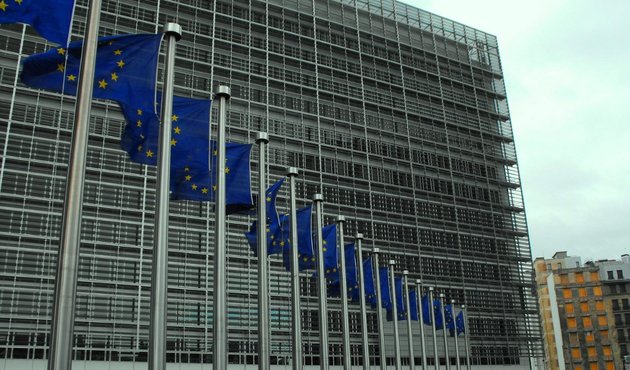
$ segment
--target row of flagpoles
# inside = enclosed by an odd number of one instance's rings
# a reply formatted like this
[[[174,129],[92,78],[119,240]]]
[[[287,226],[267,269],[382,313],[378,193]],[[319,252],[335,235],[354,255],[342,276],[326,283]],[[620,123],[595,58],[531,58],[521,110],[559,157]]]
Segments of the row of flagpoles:
[[[83,194],[91,101],[93,97],[118,101],[127,121],[121,144],[134,162],[157,165],[155,232],[152,268],[149,370],[164,370],[166,365],[167,292],[169,199],[182,199],[215,201],[215,233],[213,367],[219,370],[227,370],[226,237],[226,209],[231,213],[252,208],[249,174],[249,145],[225,144],[225,133],[229,88],[221,85],[214,97],[218,105],[217,140],[210,141],[210,101],[174,97],[173,86],[176,42],[183,32],[178,24],[170,23],[165,26],[166,51],[160,113],[155,112],[157,61],[162,35],[137,35],[109,36],[97,40],[101,1],[91,0],[84,41],[68,44],[69,20],[64,45],[59,35],[48,39],[63,45],[46,53],[32,56],[23,61],[21,80],[29,86],[77,96],[64,208],[54,299],[49,370],[71,369],[74,321]],[[404,284],[395,276],[393,260],[389,261],[389,268],[379,266],[379,249],[375,248],[368,262],[362,260],[362,235],[358,233],[350,254],[346,255],[344,236],[345,216],[338,216],[336,224],[323,226],[323,196],[315,193],[312,206],[297,210],[295,182],[299,170],[288,168],[290,213],[280,216],[275,208],[275,198],[284,179],[266,190],[266,153],[269,140],[267,134],[259,132],[259,172],[257,220],[247,236],[258,257],[259,301],[258,357],[260,370],[269,370],[269,329],[268,254],[281,253],[291,276],[293,370],[302,370],[302,351],[299,284],[300,270],[315,269],[319,296],[319,313],[320,365],[322,370],[329,368],[327,313],[327,296],[338,288],[342,303],[343,365],[345,370],[351,368],[348,309],[348,292],[359,299],[361,310],[362,347],[363,367],[369,369],[366,296],[377,310],[380,362],[382,370],[386,367],[384,323],[386,308],[394,323],[394,350],[396,370],[401,368],[398,320],[406,317],[411,369],[414,365],[412,328],[413,312],[420,323],[421,363],[423,370],[428,366],[423,325],[432,326],[435,368],[440,367],[436,331],[443,330],[445,363],[448,370],[450,366],[446,329],[452,330],[455,339],[456,365],[461,368],[457,335],[464,333],[467,368],[471,368],[465,307],[455,319],[453,304],[445,305],[445,296],[435,297],[433,287],[421,298],[422,281],[417,280],[415,299],[410,288],[407,270],[403,272]],[[52,26],[45,25],[30,13],[49,10],[25,2],[24,17],[10,13],[10,17],[0,18],[1,23],[31,23],[45,38]],[[182,135],[183,122],[172,127],[183,116],[204,126],[207,133],[190,126],[192,134]],[[59,9],[70,9],[66,19],[72,19],[73,1],[65,0]],[[356,286],[348,287],[348,265],[356,275],[352,280]],[[315,228],[312,232],[311,208],[315,209]],[[226,174],[233,170],[229,187]],[[185,113],[179,118],[173,106]]]

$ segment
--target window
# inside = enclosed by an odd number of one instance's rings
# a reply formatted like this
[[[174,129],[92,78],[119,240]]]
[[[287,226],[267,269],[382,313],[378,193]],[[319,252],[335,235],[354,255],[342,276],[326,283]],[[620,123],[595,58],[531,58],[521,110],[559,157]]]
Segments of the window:
[[[574,313],[574,308],[573,304],[569,303],[568,302],[565,306],[565,310],[567,314],[570,314]]]
[[[609,280],[613,280],[614,278],[613,271],[607,271],[607,277]]]
[[[591,276],[590,280],[593,282],[599,281],[599,276],[598,272],[591,272]]]
[[[572,360],[579,360],[581,359],[581,355],[580,350],[579,348],[572,348],[571,350],[571,354]]]
[[[586,297],[587,295],[587,293],[586,288],[579,288],[579,297]]]
[[[599,315],[598,318],[598,325],[601,327],[607,326],[607,319],[605,315]]]
[[[587,352],[589,357],[596,357],[597,355],[596,348],[593,346],[587,348]]]
[[[588,313],[589,311],[589,307],[587,302],[584,302],[580,303],[580,311],[583,313]]]
[[[624,271],[620,270],[615,271],[617,272],[617,278],[619,279],[623,279],[623,272]]]
[[[610,346],[603,346],[603,350],[604,356],[610,356],[612,355],[612,351]]]
[[[602,296],[602,290],[601,286],[597,286],[593,288],[593,294],[596,296]]]
[[[572,295],[571,289],[566,288],[564,289],[563,290],[563,298],[568,299],[569,299],[573,296]]]
[[[596,301],[595,306],[597,311],[603,311],[605,310],[603,301]]]
[[[584,328],[592,328],[592,321],[590,317],[583,317],[583,324]]]
[[[585,339],[587,343],[592,343],[594,340],[594,336],[592,332],[588,331],[585,334]]]
[[[578,283],[584,283],[584,276],[582,272],[577,272],[575,276],[577,284]]]
[[[567,324],[569,329],[575,329],[577,327],[576,320],[575,318],[568,318],[567,320]]]

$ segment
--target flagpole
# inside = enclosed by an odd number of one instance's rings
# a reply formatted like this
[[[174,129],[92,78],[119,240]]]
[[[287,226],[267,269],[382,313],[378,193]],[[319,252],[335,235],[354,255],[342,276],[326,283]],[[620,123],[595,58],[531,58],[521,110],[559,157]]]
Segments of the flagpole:
[[[315,204],[316,228],[317,254],[317,268],[319,303],[319,320],[320,342],[320,370],[329,370],[329,358],[327,322],[327,301],[326,280],[324,264],[323,241],[322,229],[323,225],[323,194],[316,194],[312,197]]]
[[[340,257],[340,266],[339,271],[342,308],[341,316],[342,320],[343,342],[343,364],[344,370],[351,370],[350,334],[349,331],[348,292],[346,274],[345,246],[344,231],[345,216],[338,215],[336,220],[340,247],[338,250]]]
[[[444,293],[440,293],[439,297],[440,299],[441,306],[442,322],[443,336],[444,342],[444,349],[446,366],[446,370],[450,370],[450,359],[448,347],[447,334],[447,330],[445,310],[445,297]]]
[[[417,292],[417,300],[418,310],[420,329],[421,350],[422,366],[422,370],[426,370],[427,368],[426,347],[423,318],[424,316],[422,302],[422,282],[421,278],[416,280]]]
[[[258,250],[258,366],[259,370],[270,370],[269,353],[269,342],[270,338],[269,323],[269,303],[267,243],[266,186],[266,152],[269,141],[268,133],[259,132],[256,138],[256,142],[259,146],[259,158],[258,173],[259,177],[258,188],[258,216],[257,228]]]
[[[389,260],[389,273],[390,281],[389,286],[390,290],[390,294],[392,305],[392,311],[394,335],[395,357],[395,362],[396,370],[401,370],[400,343],[398,323],[397,301],[395,285],[395,275],[394,277],[395,260]]]
[[[219,100],[219,108],[216,147],[217,152],[216,169],[216,185],[217,189],[215,195],[215,247],[214,260],[215,264],[213,293],[214,307],[213,334],[213,370],[227,370],[227,319],[226,286],[226,215],[225,162],[225,137],[227,113],[227,102],[230,97],[230,88],[223,85],[219,86],[214,98]]]
[[[169,215],[169,198],[171,151],[171,138],[175,53],[176,42],[182,37],[182,27],[175,23],[167,23],[164,27],[166,42],[166,48],[163,90],[161,108],[158,157],[156,181],[156,198],[152,272],[150,319],[148,357],[148,370],[164,370],[166,366],[168,271],[168,237]]]
[[[290,189],[290,225],[291,269],[292,314],[293,329],[292,342],[292,370],[302,370],[303,366],[302,352],[301,321],[300,294],[299,260],[298,253],[298,235],[297,220],[296,189],[296,178],[298,175],[298,169],[294,167],[289,167],[287,171],[287,176],[289,177]]]
[[[369,370],[370,366],[369,357],[367,322],[367,313],[365,297],[365,283],[364,278],[362,246],[363,234],[358,232],[355,237],[356,254],[355,258],[357,261],[359,276],[359,290],[361,317],[362,341],[362,346],[363,370]]]
[[[57,262],[56,279],[50,341],[50,353],[48,363],[48,370],[70,370],[72,366],[72,359],[74,332],[74,323],[81,230],[82,211],[89,132],[89,125],[95,68],[96,51],[101,7],[101,0],[91,0],[89,6],[85,37],[82,51],[77,96],[75,107],[75,121],[71,144],[63,214],[61,236]]]
[[[458,341],[458,337],[455,312],[454,307],[455,309],[455,300],[451,300],[451,310],[453,318],[454,330],[455,349],[456,353],[456,366],[457,370],[461,370],[460,356],[459,352]]]
[[[409,273],[408,269],[403,271],[404,283],[404,294],[406,297],[405,301],[406,305],[407,319],[408,343],[409,351],[409,359],[410,369],[414,370],[415,366],[415,360],[414,356],[413,343],[412,328],[410,311],[411,303],[409,299],[409,286],[408,277]]]
[[[435,317],[434,294],[434,288],[429,286],[429,305],[431,321],[431,325],[433,329],[433,336],[434,358],[435,370],[439,369],[440,362],[437,345],[437,339],[436,326]]]
[[[464,338],[465,342],[466,360],[467,370],[471,370],[472,367],[471,364],[470,348],[469,343],[469,331],[468,318],[465,305],[462,305],[461,308],[463,312],[464,324]]]
[[[386,362],[385,348],[384,327],[384,314],[382,304],[382,299],[381,286],[379,266],[379,257],[380,249],[375,247],[373,250],[373,274],[376,274],[376,278],[375,281],[376,285],[377,305],[377,316],[379,332],[379,342],[380,370],[386,370],[387,365]]]

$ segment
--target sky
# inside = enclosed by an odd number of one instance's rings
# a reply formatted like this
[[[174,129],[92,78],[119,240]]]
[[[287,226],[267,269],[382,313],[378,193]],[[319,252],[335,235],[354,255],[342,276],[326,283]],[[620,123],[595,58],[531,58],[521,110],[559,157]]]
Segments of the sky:
[[[604,259],[617,259],[630,251],[630,0],[539,0],[517,1],[495,0],[401,0],[406,3],[497,36],[498,40],[516,146],[533,257],[550,258],[557,251],[566,251],[571,255],[582,257],[582,261]]]

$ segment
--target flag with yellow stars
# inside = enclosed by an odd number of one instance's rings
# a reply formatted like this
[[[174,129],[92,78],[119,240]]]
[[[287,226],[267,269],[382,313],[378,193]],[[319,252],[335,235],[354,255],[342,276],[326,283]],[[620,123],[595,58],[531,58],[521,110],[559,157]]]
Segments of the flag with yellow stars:
[[[310,205],[297,210],[296,214],[298,235],[298,258],[299,264],[298,269],[301,271],[315,268],[315,257],[313,245],[312,230],[312,206]],[[283,249],[283,263],[287,271],[291,271],[291,259],[292,247],[290,241],[290,229],[291,227],[289,218],[287,214],[281,216],[281,222],[283,233],[283,238],[284,242]]]
[[[410,309],[409,316],[410,317],[412,321],[418,321],[417,297],[417,293],[416,290],[410,290],[409,293],[409,305]]]
[[[453,312],[453,305],[451,304],[446,304],[444,307],[444,317],[446,325],[446,328],[449,330],[450,336],[454,336],[455,332],[455,324]]]
[[[372,258],[368,257],[367,259],[363,261],[364,286],[364,290],[366,297],[366,302],[369,302],[373,308],[376,308],[376,292],[374,284],[374,277],[372,264],[373,264]]]
[[[265,198],[267,221],[266,227],[267,241],[267,251],[268,255],[277,254],[281,254],[284,243],[282,236],[280,217],[278,214],[276,207],[276,199],[279,191],[284,182],[285,178],[282,178],[266,190],[265,194]],[[245,235],[251,248],[256,256],[258,252],[257,225],[257,221],[254,221],[251,226],[249,231],[245,233]]]
[[[355,256],[355,247],[354,242],[346,245],[344,249],[345,257],[345,267],[347,291],[347,297],[351,300],[359,301],[359,291],[357,271]],[[338,278],[339,274],[336,277],[329,286],[329,295],[334,296],[340,296],[341,285]]]
[[[109,36],[99,38],[96,57],[93,98],[108,99],[124,103],[134,100],[142,99],[150,105],[155,101],[157,64],[162,34],[139,34],[135,35]],[[22,62],[21,80],[26,86],[72,95],[76,95],[79,78],[79,70],[83,41],[72,42],[68,47],[56,47],[44,53],[32,55]]]
[[[337,224],[333,223],[325,226],[322,229],[323,248],[324,268],[324,272],[327,279],[332,282],[339,280],[338,268],[339,264],[337,242]],[[318,276],[316,272],[313,276],[314,277]],[[314,246],[318,244],[314,242]]]
[[[171,147],[171,168],[181,168],[194,165],[198,158],[207,158],[198,166],[206,166],[210,148],[210,121],[211,99],[198,99],[174,96],[171,119],[172,123],[170,147]],[[126,125],[121,138],[121,148],[128,153],[130,158],[133,162],[150,165],[156,165],[158,156],[160,120],[155,111],[161,112],[161,91],[156,95],[159,102],[156,109],[153,104],[140,97],[133,97],[132,102],[120,103],[121,110],[126,120]]]
[[[210,145],[210,153],[202,153],[196,158],[192,158],[182,167],[176,167],[172,166],[170,183],[171,199],[178,200],[215,201],[216,185],[216,142],[212,141]],[[253,202],[251,190],[250,157],[252,144],[226,143],[225,183],[226,189],[226,213],[231,214],[250,210],[253,206]],[[172,163],[181,162],[176,158],[172,158]]]
[[[398,320],[406,320],[407,316],[406,311],[406,305],[404,304],[404,300],[402,282],[402,277],[395,277],[394,281],[394,285],[396,302],[397,314]],[[387,315],[387,320],[392,322],[393,318],[393,310],[388,310]]]
[[[38,0],[0,0],[0,24],[23,23],[30,25],[44,38],[54,43],[65,46],[68,42],[75,0],[56,0],[52,1]]]
[[[456,317],[455,323],[457,336],[459,336],[459,334],[465,333],[465,324],[464,320],[463,311],[460,311],[458,315]]]
[[[391,308],[391,304],[392,304],[390,291],[389,276],[389,267],[379,267],[379,275],[381,291],[381,303],[382,307],[389,311]]]

